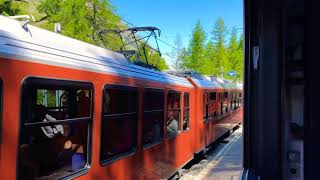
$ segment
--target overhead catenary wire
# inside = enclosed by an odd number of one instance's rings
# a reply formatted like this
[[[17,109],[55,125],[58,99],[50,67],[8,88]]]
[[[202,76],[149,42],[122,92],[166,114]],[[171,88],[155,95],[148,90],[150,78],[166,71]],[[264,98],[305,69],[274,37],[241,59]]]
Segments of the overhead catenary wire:
[[[173,45],[172,45],[167,42],[163,40],[158,37],[156,37],[159,42],[163,42],[162,43],[167,45],[168,46],[169,46],[174,49],[178,50],[178,48]],[[119,17],[121,20],[129,25],[134,26],[132,27],[136,27],[134,24],[126,20],[121,17]]]
[[[170,46],[170,47],[175,49],[178,50],[178,48],[168,43],[163,40],[159,39],[161,38],[156,37],[156,38],[159,42],[163,42],[161,43],[168,45],[166,46]],[[126,20],[119,16],[120,19],[127,24],[134,27],[138,27],[136,26],[132,23]],[[164,55],[171,58],[175,60],[180,60],[178,59],[180,58],[176,57],[173,56],[168,54],[168,53],[164,53],[166,54],[162,54]],[[152,48],[150,49],[154,50],[154,48],[149,46],[147,47]]]

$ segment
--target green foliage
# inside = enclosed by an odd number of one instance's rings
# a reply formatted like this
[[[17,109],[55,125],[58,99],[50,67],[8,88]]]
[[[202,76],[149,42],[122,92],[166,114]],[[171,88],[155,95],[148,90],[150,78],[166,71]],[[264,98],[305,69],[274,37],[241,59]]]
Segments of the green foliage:
[[[14,16],[19,14],[22,13],[25,6],[27,2],[23,1],[9,0],[0,0],[0,14],[6,16]]]
[[[38,6],[37,5],[37,10],[41,13],[45,14],[44,19],[47,18],[49,19],[49,22],[54,22],[55,16],[62,10],[62,6],[63,0],[42,0]]]
[[[228,64],[227,61],[227,55],[225,47],[226,35],[226,28],[223,19],[219,18],[218,19],[215,24],[212,33],[212,41],[215,46],[215,56],[213,65],[214,65],[213,75],[217,76],[221,76],[225,74],[227,72],[227,68]]]
[[[66,1],[60,0],[42,0],[38,7],[38,11],[46,15],[41,19],[49,22],[41,27],[52,30],[53,25],[58,22],[61,23],[62,29],[62,34],[80,40],[102,46],[103,42],[98,35],[101,30],[115,28],[120,24],[120,18],[114,14],[114,9],[111,5],[108,0],[70,0]],[[115,49],[115,47],[115,43],[108,43],[107,48]],[[103,41],[108,41],[108,39],[112,39],[108,36],[103,38]],[[118,42],[116,45],[120,45]]]
[[[239,76],[237,78],[237,80],[242,81],[243,81],[244,67],[244,51],[243,46],[244,48],[243,34],[241,34],[240,37],[238,44],[238,54],[239,62],[236,68],[236,72],[237,72]]]
[[[204,60],[204,54],[205,50],[204,46],[206,38],[206,36],[200,21],[198,21],[193,31],[192,36],[188,50],[189,57],[188,55],[187,57],[184,53],[183,56],[185,59],[183,59],[183,65],[185,68],[192,69],[199,71],[201,68],[202,64]]]
[[[182,49],[181,56],[183,68],[188,69],[194,70],[202,74],[207,75],[212,75],[232,80],[242,81],[243,75],[243,36],[241,35],[239,41],[237,37],[237,32],[236,28],[232,28],[230,38],[227,42],[227,28],[222,18],[218,18],[213,27],[211,34],[211,39],[206,43],[205,33],[200,23],[196,23],[195,27],[193,31],[189,46],[187,49]],[[236,78],[225,75],[230,71],[235,71],[237,74]]]
[[[134,59],[139,59],[141,61],[145,63],[147,63],[156,67],[161,70],[167,70],[169,68],[167,64],[166,63],[165,59],[160,56],[159,53],[156,52],[148,47],[145,47],[146,51],[147,61],[146,59],[144,55],[145,54],[141,54],[141,56]]]
[[[236,70],[236,69],[240,62],[238,48],[237,36],[237,32],[236,28],[233,28],[231,34],[230,40],[227,49],[227,56],[228,60],[227,71],[229,71]]]

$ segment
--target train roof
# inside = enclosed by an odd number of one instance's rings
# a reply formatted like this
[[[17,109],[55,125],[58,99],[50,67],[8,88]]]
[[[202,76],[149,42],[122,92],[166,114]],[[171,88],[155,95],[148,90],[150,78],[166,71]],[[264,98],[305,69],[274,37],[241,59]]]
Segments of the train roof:
[[[154,81],[165,84],[170,84],[188,87],[192,87],[192,84],[190,83],[184,78],[171,75],[161,72],[141,67],[133,64],[125,58],[122,54],[77,40],[30,25],[23,25],[27,22],[17,21],[0,15],[0,56],[7,58],[58,66],[95,72],[107,74],[118,75],[124,77],[132,77],[145,80]]]
[[[208,78],[212,81],[217,82],[225,89],[239,89],[238,83],[234,83],[224,79],[219,78],[212,76],[208,76]]]
[[[204,80],[200,79],[192,78],[193,82],[199,87],[204,88],[208,88],[213,89],[218,88],[222,89],[224,87],[219,83],[214,81]]]
[[[223,88],[223,86],[221,86],[221,84],[216,81],[212,81],[212,80],[207,78],[207,77],[200,74],[194,71],[190,70],[180,70],[178,71],[165,71],[169,74],[170,74],[182,77],[190,78],[197,87],[206,89],[210,89]]]

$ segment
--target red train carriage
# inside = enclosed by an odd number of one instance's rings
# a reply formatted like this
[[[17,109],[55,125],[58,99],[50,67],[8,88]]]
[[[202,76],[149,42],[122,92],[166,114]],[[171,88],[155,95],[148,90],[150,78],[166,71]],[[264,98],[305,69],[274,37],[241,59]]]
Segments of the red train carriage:
[[[167,73],[187,78],[191,82],[195,88],[196,100],[196,112],[195,112],[197,121],[196,122],[196,132],[197,136],[193,137],[194,139],[195,152],[198,153],[228,132],[232,130],[241,123],[242,119],[242,110],[240,102],[241,102],[240,96],[242,91],[241,87],[224,80],[202,76],[195,72],[187,70],[182,71],[170,71]]]
[[[217,136],[216,131],[214,131],[215,124],[211,122],[221,117],[219,93],[220,95],[223,91],[223,88],[218,83],[205,79],[205,77],[197,75],[199,76],[188,77],[188,80],[194,85],[196,93],[197,101],[196,112],[197,120],[198,118],[197,125],[198,125],[197,132],[201,138],[200,139],[199,143],[195,144],[196,153],[202,150],[209,145],[214,141],[213,139]]]
[[[236,84],[231,83],[225,80],[217,79],[210,79],[216,82],[218,82],[222,86],[224,90],[222,94],[220,94],[221,98],[220,105],[221,103],[221,114],[220,119],[222,119],[223,120],[218,122],[215,128],[219,132],[217,137],[219,138],[220,137],[227,132],[233,129],[237,125],[242,122],[242,112],[243,114],[241,100],[239,94],[242,90],[241,87]]]
[[[132,179],[151,179],[168,178],[191,159],[200,148],[205,145],[202,138],[206,130],[198,124],[204,123],[201,107],[203,96],[199,96],[195,87],[185,78],[170,75],[133,65],[126,60],[123,55],[31,26],[26,26],[16,21],[0,16],[0,179]],[[214,112],[218,108],[211,107]]]
[[[1,45],[0,76],[3,82],[3,111],[0,174],[0,179],[55,179],[63,177],[85,179],[97,179],[116,178],[120,179],[161,178],[168,177],[186,162],[193,157],[193,149],[190,141],[195,118],[191,110],[194,103],[194,94],[192,86],[186,79],[168,75],[151,70],[135,66],[129,63],[122,55],[30,26],[27,32],[21,27],[20,23],[1,17]]]

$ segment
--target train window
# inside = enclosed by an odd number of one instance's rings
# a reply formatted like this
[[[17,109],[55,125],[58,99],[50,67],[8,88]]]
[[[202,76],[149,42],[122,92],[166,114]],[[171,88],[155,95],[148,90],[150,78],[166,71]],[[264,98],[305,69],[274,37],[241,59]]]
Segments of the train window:
[[[59,80],[54,80],[35,78],[29,78],[23,83],[22,94],[22,104],[19,153],[19,179],[59,179],[65,177],[72,177],[77,176],[86,171],[87,164],[89,163],[90,144],[92,117],[92,101],[93,91],[92,84],[88,83]]]
[[[185,92],[187,93],[184,93],[184,109],[183,124],[183,130],[188,130],[190,126],[190,97],[189,93]]]
[[[228,92],[224,92],[223,94],[223,98],[226,98],[224,99],[228,98]]]
[[[210,92],[210,105],[209,116],[212,120],[212,118],[217,116],[216,109],[215,110],[215,105],[217,98],[216,92]]]
[[[237,92],[233,93],[235,94],[234,101],[234,106],[236,110],[237,108],[238,93]]]
[[[3,95],[3,83],[1,77],[0,80],[0,145],[2,142],[2,105],[3,97],[2,99]]]
[[[138,103],[138,97],[137,88],[133,87],[122,86],[116,85],[107,85],[104,87],[103,98],[103,115],[101,125],[101,146],[100,153],[101,164],[105,165],[116,160],[120,158],[126,157],[131,154],[135,152],[136,146],[137,121]]]
[[[164,129],[164,94],[163,90],[151,89],[146,89],[144,90],[143,99],[143,107],[142,128],[142,143],[144,147],[147,147],[154,144],[159,143],[163,139]]]
[[[216,100],[216,92],[211,92],[210,95],[210,100]]]
[[[176,137],[174,136],[178,135],[180,128],[180,115],[181,111],[180,102],[180,92],[170,91],[169,90],[167,97],[167,120],[166,124],[167,134],[167,138]]]
[[[223,115],[223,93],[218,93],[219,99],[219,103],[220,101],[219,106],[220,109],[219,112],[220,110],[219,115]]]
[[[203,96],[203,118],[205,122],[208,118],[209,114],[209,105],[208,94],[206,91]]]

